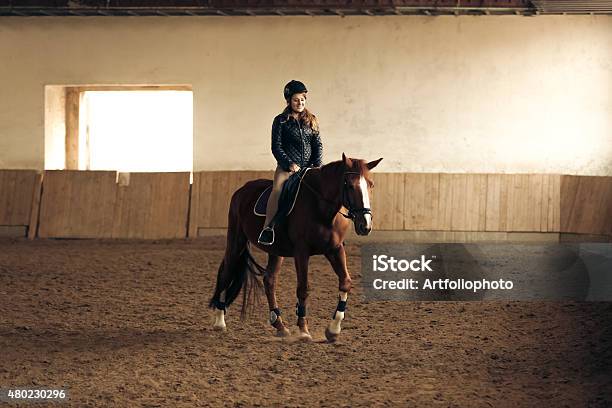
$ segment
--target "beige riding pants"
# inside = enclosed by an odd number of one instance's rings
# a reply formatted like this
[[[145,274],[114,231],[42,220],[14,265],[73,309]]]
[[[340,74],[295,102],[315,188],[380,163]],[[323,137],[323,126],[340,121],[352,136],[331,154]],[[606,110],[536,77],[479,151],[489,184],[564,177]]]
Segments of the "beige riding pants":
[[[282,189],[284,182],[289,178],[292,173],[291,171],[284,171],[281,167],[277,165],[274,175],[272,190],[269,199],[267,203],[266,214],[265,226],[269,225],[272,220],[278,209],[278,202]]]

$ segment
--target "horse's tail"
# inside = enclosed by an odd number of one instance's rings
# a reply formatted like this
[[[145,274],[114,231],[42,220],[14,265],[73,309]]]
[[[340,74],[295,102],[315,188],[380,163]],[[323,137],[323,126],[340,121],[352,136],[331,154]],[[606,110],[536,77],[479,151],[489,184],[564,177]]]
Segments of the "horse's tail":
[[[251,253],[248,240],[240,225],[240,217],[238,211],[239,206],[238,191],[232,198],[228,218],[228,228],[225,253],[224,258],[219,266],[215,291],[208,306],[223,309],[231,305],[243,289],[243,302],[241,312],[241,318],[245,317],[247,313],[259,299],[263,286],[258,277],[265,273],[265,268],[258,264]]]

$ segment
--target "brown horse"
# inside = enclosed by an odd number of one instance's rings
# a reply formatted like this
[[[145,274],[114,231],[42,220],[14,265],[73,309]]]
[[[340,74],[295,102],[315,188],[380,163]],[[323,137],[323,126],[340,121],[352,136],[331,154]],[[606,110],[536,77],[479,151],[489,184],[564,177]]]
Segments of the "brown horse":
[[[258,283],[256,275],[263,274],[264,285],[270,311],[270,322],[280,336],[290,335],[281,316],[275,293],[277,277],[284,257],[294,257],[297,276],[297,324],[302,338],[311,339],[306,320],[306,308],[308,293],[308,258],[313,255],[325,255],[339,279],[339,300],[334,317],[326,331],[326,338],[331,342],[336,340],[340,332],[348,295],[351,289],[351,280],[347,267],[344,245],[344,238],[349,226],[348,218],[353,220],[357,235],[368,235],[372,227],[372,216],[369,197],[373,185],[369,173],[383,158],[370,162],[348,158],[343,153],[342,160],[330,163],[320,168],[310,169],[304,176],[297,200],[292,211],[284,222],[275,226],[275,243],[270,246],[257,245],[257,239],[265,218],[254,215],[253,207],[263,190],[271,184],[270,180],[259,179],[248,182],[233,194],[229,208],[227,242],[224,258],[219,268],[215,292],[209,304],[215,310],[215,329],[226,330],[224,315],[227,308],[243,289],[243,313],[250,297],[249,293],[253,288],[253,280]],[[268,253],[268,263],[265,269],[256,263],[249,250],[249,242]],[[341,213],[343,206],[348,214]]]

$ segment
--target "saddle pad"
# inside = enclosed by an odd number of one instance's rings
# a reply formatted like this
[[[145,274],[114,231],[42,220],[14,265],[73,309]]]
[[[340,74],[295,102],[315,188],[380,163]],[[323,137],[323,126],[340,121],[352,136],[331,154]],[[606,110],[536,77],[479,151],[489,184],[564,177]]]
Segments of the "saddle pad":
[[[304,168],[290,176],[288,180],[284,184],[279,200],[277,216],[276,218],[282,218],[290,214],[294,207],[298,195],[302,180],[305,175],[310,168]],[[271,192],[272,186],[267,186],[258,198],[254,206],[254,214],[258,216],[265,217],[267,204]]]

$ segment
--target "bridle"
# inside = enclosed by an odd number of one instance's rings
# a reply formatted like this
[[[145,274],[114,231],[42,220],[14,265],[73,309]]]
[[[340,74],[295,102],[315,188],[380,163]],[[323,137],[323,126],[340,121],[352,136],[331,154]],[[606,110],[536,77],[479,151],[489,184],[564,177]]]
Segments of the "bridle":
[[[342,191],[342,201],[341,205],[348,209],[348,214],[344,214],[342,211],[338,210],[338,212],[344,217],[348,219],[354,220],[358,215],[362,215],[369,214],[372,218],[373,216],[370,208],[356,208],[351,205],[347,192],[348,188],[348,183],[346,179],[346,174],[355,174],[361,177],[361,173],[350,171],[346,171],[343,176],[344,180]],[[336,204],[335,203],[325,198],[317,191],[312,187],[304,180],[302,180],[302,184],[303,184],[307,187],[316,195],[321,199],[332,204]]]
[[[361,173],[350,171],[346,171],[344,174],[344,181],[342,193],[342,205],[348,209],[348,214],[344,214],[341,210],[339,213],[346,218],[353,220],[359,215],[369,214],[372,219],[373,216],[370,208],[360,207],[362,208],[356,208],[351,205],[349,198],[347,194],[348,187],[348,183],[346,179],[346,174],[355,174],[361,177]]]

